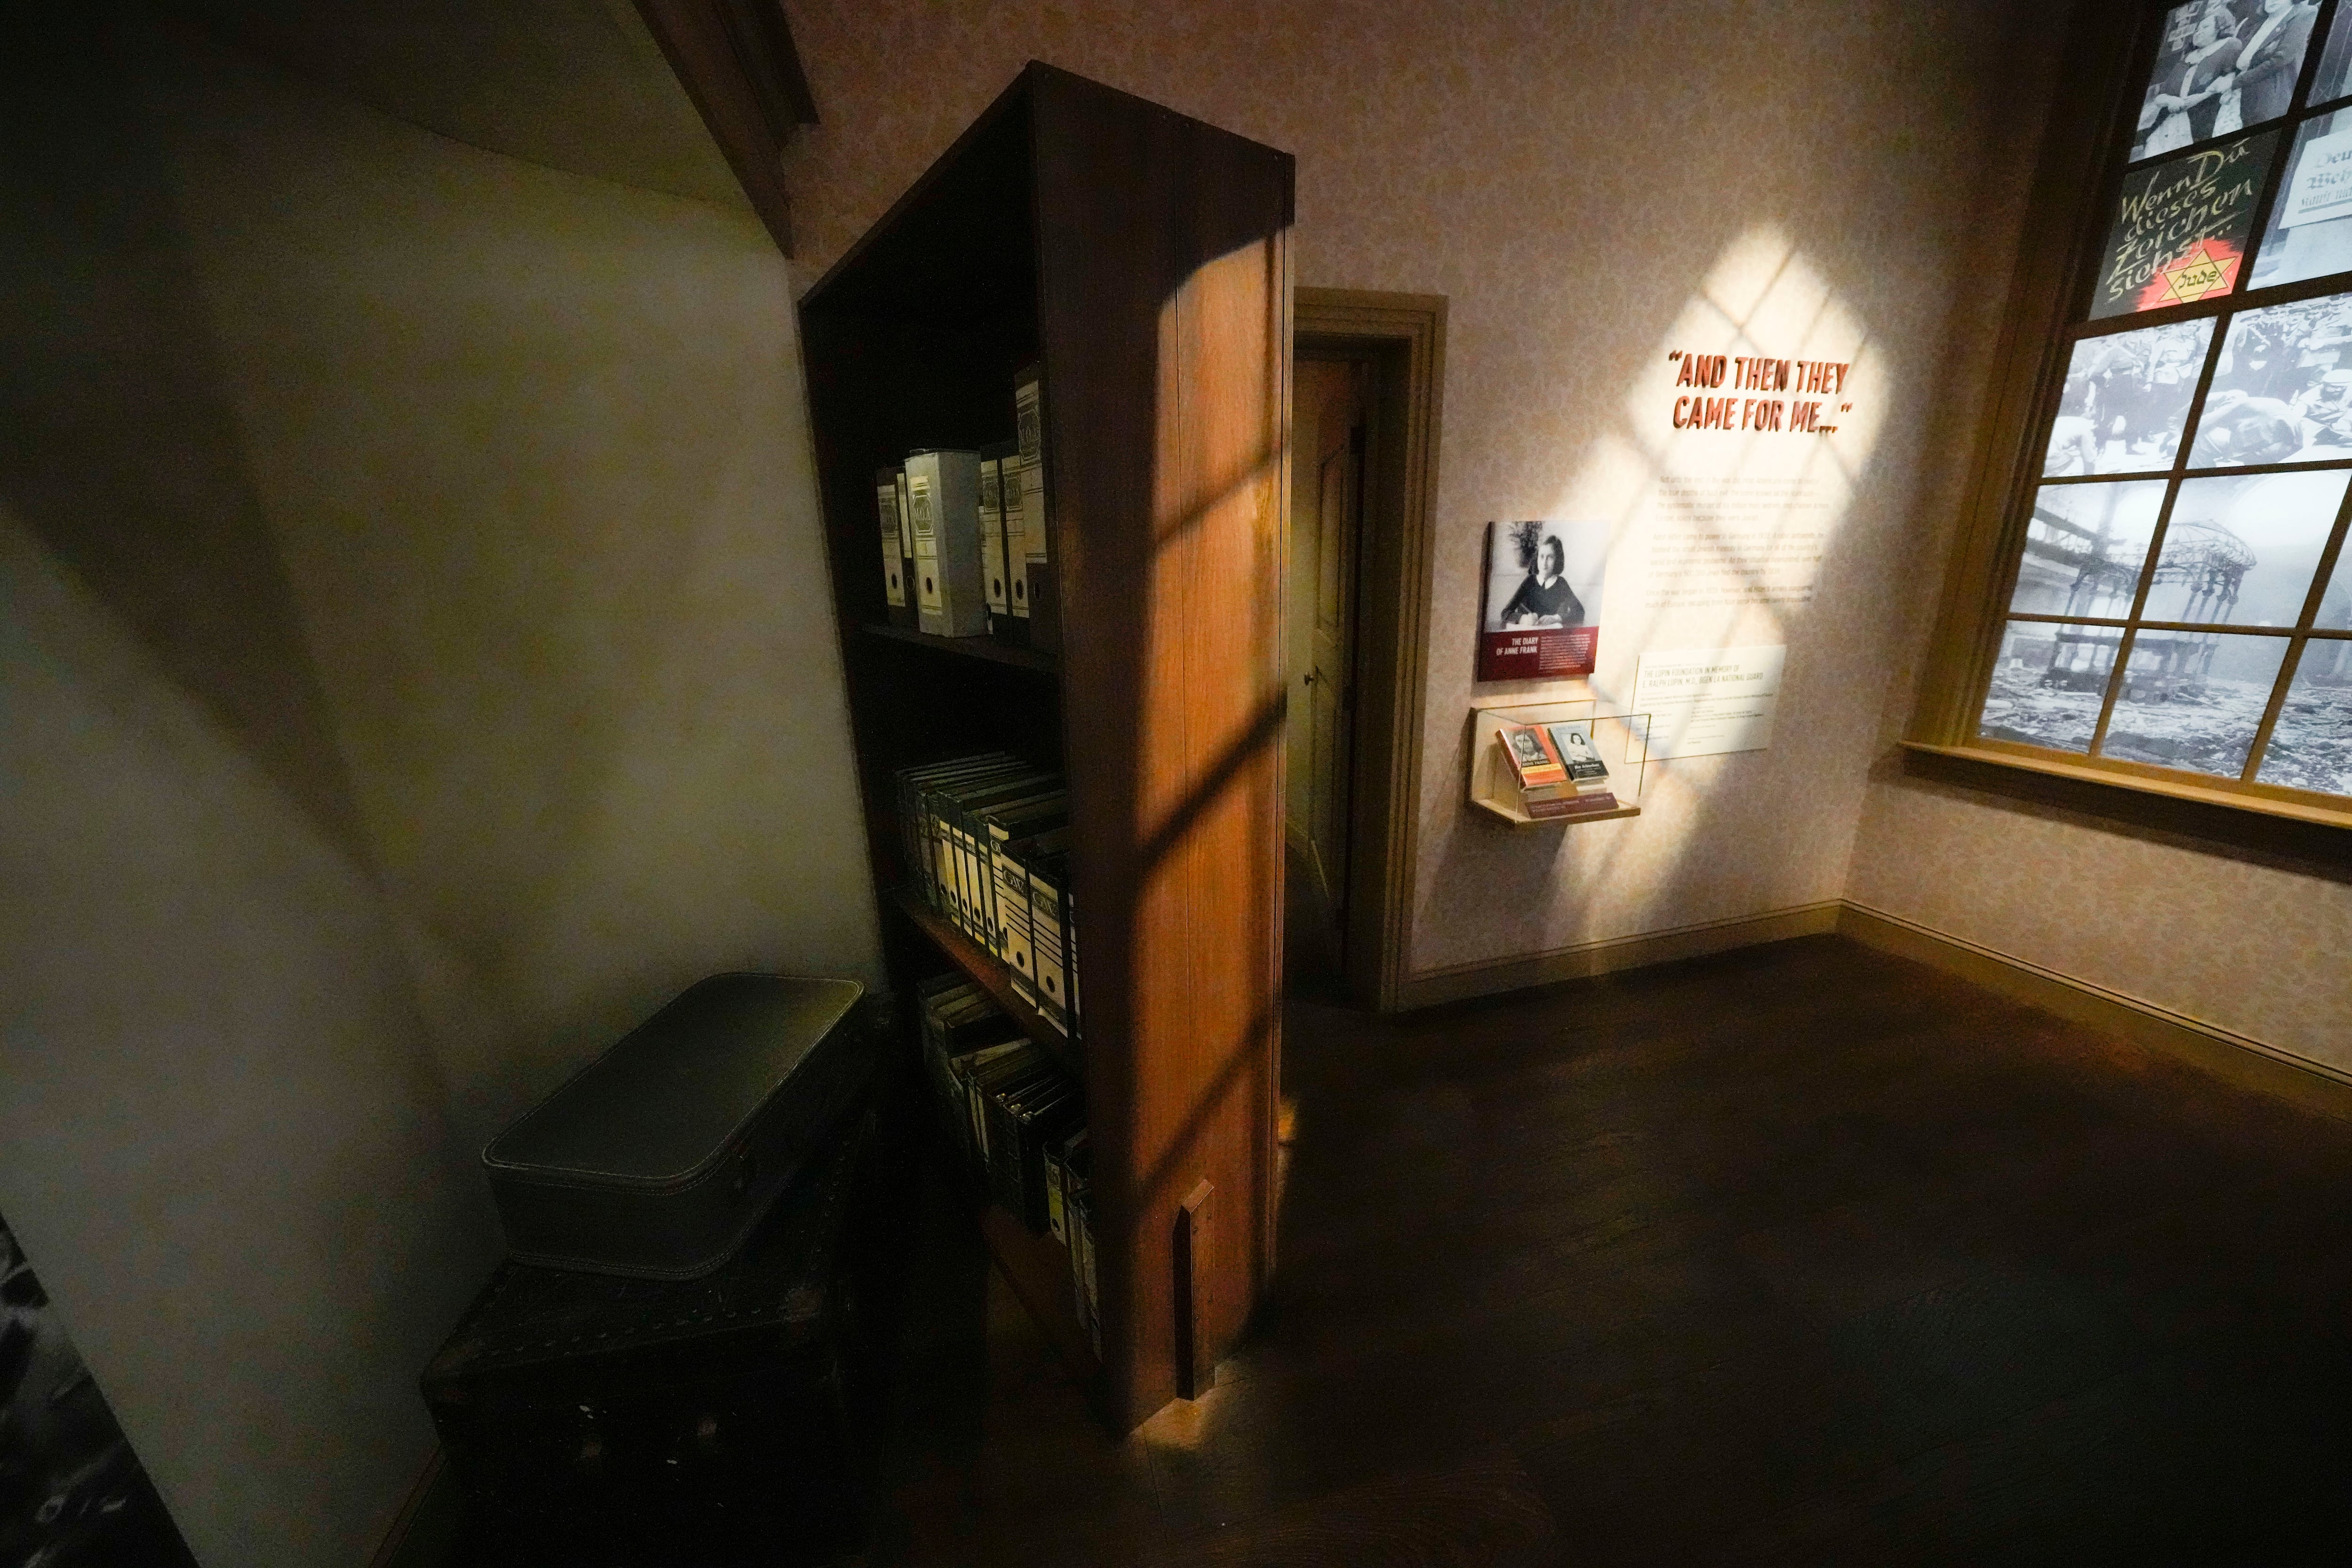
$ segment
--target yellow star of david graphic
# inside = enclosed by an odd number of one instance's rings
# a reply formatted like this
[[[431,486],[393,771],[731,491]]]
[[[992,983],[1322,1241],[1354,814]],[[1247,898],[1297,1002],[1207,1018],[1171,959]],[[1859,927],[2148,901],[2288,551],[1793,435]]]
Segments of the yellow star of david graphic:
[[[2150,291],[2150,306],[2192,301],[2227,291],[2232,282],[2239,258],[2229,251],[2213,247],[2210,241],[2200,240],[2185,253],[2158,270],[2153,281],[2159,286]]]

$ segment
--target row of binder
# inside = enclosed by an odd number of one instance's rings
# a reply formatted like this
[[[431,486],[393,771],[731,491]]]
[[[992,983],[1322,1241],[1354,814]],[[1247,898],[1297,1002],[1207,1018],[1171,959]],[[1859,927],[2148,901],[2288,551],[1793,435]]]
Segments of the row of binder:
[[[1075,901],[1071,895],[1068,797],[1062,775],[1029,765],[1006,752],[992,752],[901,770],[896,774],[905,855],[926,902],[1007,967],[1014,992],[1072,1040],[1083,1037]]]
[[[1041,382],[1034,365],[1015,379],[1014,402],[1015,439],[978,449],[918,448],[899,467],[877,469],[875,486],[886,600],[892,622],[934,635],[953,637],[988,636],[1013,646],[1050,645],[1052,638],[1033,633],[1033,605],[1042,603],[1051,566],[1045,490]]]
[[[1036,1234],[1050,1234],[1069,1250],[1074,1310],[1100,1353],[1087,1134],[1082,1087],[1051,1053],[1019,1033],[1016,1024],[976,984],[950,973],[918,986],[925,1064],[944,1126],[994,1202]]]

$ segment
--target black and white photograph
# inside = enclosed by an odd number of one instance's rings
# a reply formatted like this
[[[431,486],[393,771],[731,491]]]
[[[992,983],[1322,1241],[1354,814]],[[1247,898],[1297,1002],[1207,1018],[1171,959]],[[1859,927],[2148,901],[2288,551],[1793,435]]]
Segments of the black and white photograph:
[[[2099,755],[2223,777],[2237,777],[2243,770],[2276,682],[2289,641],[2282,637],[2142,629],[2137,634]]]
[[[2045,455],[2043,478],[2168,470],[2177,455],[2212,335],[2213,321],[2206,319],[2080,341],[2074,350]]]
[[[2287,113],[2319,8],[2305,0],[2192,0],[2167,12],[2158,55],[2143,99],[2131,159],[2153,157],[2274,120]]]
[[[1591,738],[1591,732],[1588,725],[1565,723],[1547,726],[1547,731],[1570,779],[1581,784],[1608,778],[1608,770]]]
[[[1572,628],[1587,624],[1587,606],[1570,577],[1568,537],[1560,526],[1538,522],[1509,524],[1508,535],[1513,547],[1490,589],[1509,582],[1509,593],[1489,619],[1488,630]],[[1580,559],[1577,563],[1588,595],[1597,599],[1598,563]]]
[[[1607,524],[1523,521],[1489,524],[1478,670],[1480,681],[1591,674],[1593,668],[1610,535]]]
[[[2284,183],[2274,205],[2250,276],[2251,286],[2258,288],[2305,280],[2352,269],[2352,108],[2311,119],[2298,129]]]
[[[2352,95],[2352,16],[2340,5],[2334,17],[2308,98],[2307,103],[2322,104]]]
[[[2060,623],[2012,621],[2006,627],[1978,729],[1980,736],[2080,753],[2087,751],[2094,738],[2123,634],[2119,628]]]
[[[2338,294],[2254,310],[2236,317],[2227,332],[2191,445],[2190,467],[2202,468],[2352,458],[2352,295]]]
[[[1559,746],[1563,764],[1572,767],[1580,765],[1590,766],[1600,759],[1585,731],[1569,726],[1554,726],[1551,732],[1556,745]]]
[[[2258,773],[2259,782],[2273,785],[2352,795],[2352,640],[2313,640],[2305,645]],[[2352,571],[2344,571],[2328,592],[2315,626],[2352,631],[2352,591],[2346,586]]]
[[[1553,765],[1535,731],[1522,727],[1508,727],[1503,731],[1504,737],[1522,774],[1539,772]]]
[[[193,1568],[195,1564],[4,1218],[0,1216],[0,1564],[16,1568]]]
[[[2110,618],[2127,617],[2137,595],[2168,486],[2161,480],[2131,480],[2097,484],[2041,487],[2034,503],[2010,607],[2012,614]]]
[[[2300,617],[2352,475],[2336,470],[2189,479],[2179,488],[2141,616],[2147,621],[2291,627]]]

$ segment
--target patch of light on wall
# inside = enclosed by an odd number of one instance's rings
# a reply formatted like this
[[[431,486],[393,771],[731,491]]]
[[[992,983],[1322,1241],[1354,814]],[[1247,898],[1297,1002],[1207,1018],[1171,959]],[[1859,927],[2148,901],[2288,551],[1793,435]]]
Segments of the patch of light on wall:
[[[1595,695],[1620,709],[1633,695],[1639,653],[1790,644],[1808,616],[1822,560],[1832,551],[1881,431],[1888,398],[1885,356],[1874,348],[1865,322],[1838,297],[1826,276],[1777,224],[1753,226],[1727,247],[1647,357],[1609,424],[1557,496],[1548,516],[1563,521],[1607,521],[1612,530]],[[1674,417],[1683,365],[1675,353],[1850,365],[1838,395],[1723,387],[1716,395],[1790,405],[1818,402],[1833,435],[1798,434],[1784,407],[1781,429],[1676,429]],[[1670,848],[1654,839],[1666,822],[1696,829],[1692,778],[1673,766],[1654,769],[1644,795],[1651,852]]]

